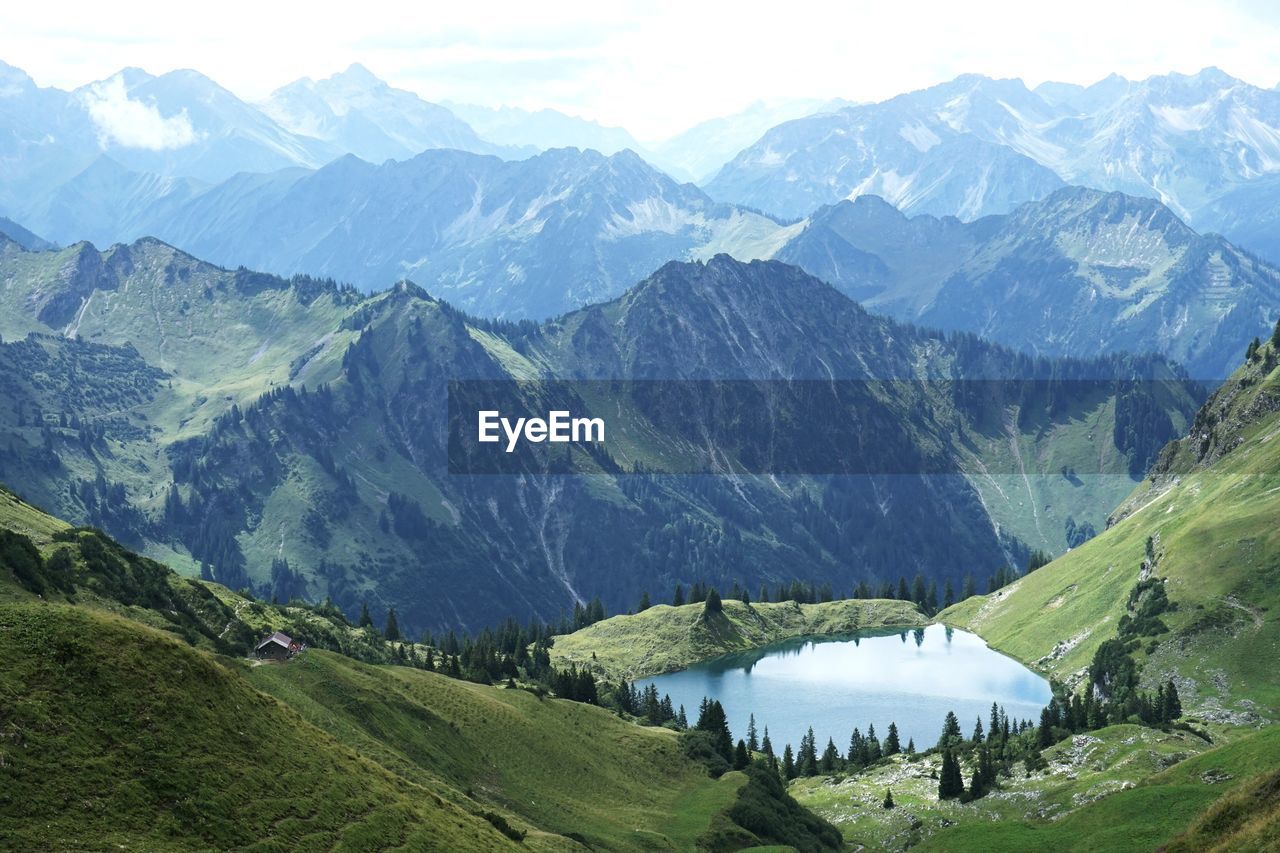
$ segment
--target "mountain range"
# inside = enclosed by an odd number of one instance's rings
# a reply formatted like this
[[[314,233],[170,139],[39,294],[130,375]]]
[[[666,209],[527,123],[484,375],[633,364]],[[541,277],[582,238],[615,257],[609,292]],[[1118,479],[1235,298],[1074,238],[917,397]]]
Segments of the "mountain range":
[[[778,262],[741,263],[726,257],[667,265],[619,298],[535,326],[472,320],[409,284],[369,296],[310,278],[285,279],[205,264],[152,239],[100,252],[85,244],[34,254],[9,243],[1,254],[6,409],[0,412],[0,477],[64,516],[98,526],[188,572],[290,596],[330,597],[345,609],[395,604],[408,627],[475,626],[499,611],[550,616],[597,595],[615,609],[684,581],[771,583],[803,576],[849,584],[851,566],[870,582],[922,571],[941,583],[979,567],[1023,562],[1031,549],[1060,551],[1101,520],[1195,407],[1199,388],[1159,358],[1067,362],[1037,361],[968,337],[951,338],[871,316],[830,286]],[[620,439],[602,455],[577,457],[583,477],[565,478],[534,461],[505,478],[450,473],[446,413],[450,379],[532,381],[523,405],[541,405],[540,383],[550,379],[752,380],[783,424],[805,412],[770,382],[852,380],[855,399],[818,400],[834,420],[851,405],[873,422],[882,474],[849,477],[805,461],[822,446],[790,432],[767,469],[751,464],[755,420],[737,399],[663,397],[647,407],[569,387],[568,407],[577,412],[608,411]],[[708,447],[695,412],[735,405],[742,431],[709,448],[728,470],[691,477],[677,460],[706,458]],[[857,384],[874,377],[902,380],[887,397]]]
[[[1182,361],[1195,376],[1218,380],[1229,374],[1251,337],[1267,332],[1280,299],[1280,271],[1219,237],[1199,235],[1165,206],[1151,199],[1065,187],[1007,213],[964,222],[954,217],[907,216],[873,195],[824,207],[796,223],[784,223],[745,208],[716,203],[694,185],[677,183],[628,150],[611,156],[565,148],[515,162],[447,149],[375,166],[349,155],[316,171],[293,169],[263,175],[243,174],[207,190],[183,181],[161,181],[102,161],[48,200],[45,234],[78,234],[104,245],[151,235],[230,267],[241,264],[281,275],[305,274],[329,277],[373,290],[407,277],[473,315],[538,320],[618,295],[668,259],[705,259],[722,252],[743,260],[777,258],[801,267],[859,301],[900,320],[980,335],[1026,352],[1081,358],[1101,352],[1157,352]],[[126,198],[124,205],[104,207],[96,199]]]
[[[1280,299],[1280,270],[1217,236],[1197,234],[1165,206],[1151,199],[1072,187],[1022,205],[1009,214],[984,217],[971,223],[923,214],[909,218],[876,196],[864,196],[820,209],[776,255],[831,283],[866,306],[901,319],[941,328],[974,333],[1024,351],[1052,355],[1083,356],[1093,352],[1156,351],[1181,363],[1196,377],[1219,380],[1231,374],[1249,340],[1271,328]]]
[[[1280,166],[1280,91],[1252,86],[1211,67],[1193,75],[1169,74],[1132,82],[1114,75],[1088,87],[1046,82],[1032,91],[1019,80],[995,80],[973,74],[876,104],[855,106],[778,125],[732,159],[705,187],[714,198],[769,210],[783,216],[804,216],[817,207],[864,194],[878,194],[905,211],[974,219],[989,213],[1008,213],[1019,203],[1043,198],[1064,182],[1158,199],[1197,229],[1217,231],[1275,259],[1275,243],[1252,232],[1226,201],[1235,193],[1264,192]]]

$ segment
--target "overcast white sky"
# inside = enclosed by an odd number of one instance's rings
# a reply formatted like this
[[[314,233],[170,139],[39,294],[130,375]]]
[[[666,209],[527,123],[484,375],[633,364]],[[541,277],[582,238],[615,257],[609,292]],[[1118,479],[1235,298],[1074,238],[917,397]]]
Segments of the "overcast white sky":
[[[1214,65],[1260,86],[1280,82],[1280,7],[1261,0],[1223,2],[1091,0],[1049,4],[979,0],[960,2],[774,0],[769,3],[648,0],[644,2],[399,2],[372,0],[327,4],[289,0],[222,0],[193,4],[144,0],[4,3],[0,11],[0,58],[29,72],[39,84],[72,88],[133,64],[155,73],[186,67],[197,69],[250,101],[299,76],[323,77],[359,61],[386,80],[430,99],[555,108],[627,128],[645,142],[663,138],[707,118],[736,111],[759,99],[810,97],[876,100],[970,72],[1023,79],[1031,86],[1048,79],[1088,83],[1114,72],[1133,78]]]

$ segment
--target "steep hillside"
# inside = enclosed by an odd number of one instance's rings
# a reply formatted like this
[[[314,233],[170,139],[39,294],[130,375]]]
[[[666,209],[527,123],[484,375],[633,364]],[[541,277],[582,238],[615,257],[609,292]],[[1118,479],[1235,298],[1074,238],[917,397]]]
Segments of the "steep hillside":
[[[99,253],[83,243],[55,253],[0,253],[3,276],[0,359],[10,406],[0,409],[0,475],[23,484],[24,494],[69,518],[103,527],[149,555],[236,589],[332,600],[353,615],[367,600],[380,618],[394,604],[411,632],[476,624],[502,613],[551,618],[599,595],[615,612],[681,582],[776,584],[804,578],[846,589],[925,573],[941,586],[1025,561],[1031,548],[1057,552],[1097,528],[1168,437],[1184,429],[1199,391],[1158,358],[1057,362],[1022,357],[972,338],[941,336],[873,317],[829,286],[779,263],[669,264],[621,298],[537,326],[474,321],[410,285],[368,297],[326,282],[221,270],[150,239]],[[467,457],[450,455],[449,381],[487,380],[508,405],[543,410],[554,398],[580,414],[599,413],[613,424],[604,451],[547,456],[477,457],[512,477],[464,476]],[[271,568],[280,559],[296,569],[282,582]]]
[[[969,224],[924,215],[908,218],[877,198],[864,197],[819,210],[777,256],[829,282],[873,309],[913,322],[977,334],[1024,351],[1060,356],[1083,356],[1099,352],[1156,351],[1180,362],[1197,378],[1222,379],[1231,373],[1250,338],[1270,330],[1280,298],[1280,271],[1214,235],[1200,236],[1159,202],[1118,194],[1069,187],[1003,216],[990,216]]]
[[[182,579],[91,531],[75,531],[0,489],[0,698],[0,845],[21,849],[124,847],[147,850],[179,850],[271,845],[292,849],[690,849],[704,844],[732,850],[770,840],[826,850],[819,838],[777,823],[758,836],[734,822],[743,796],[760,797],[759,786],[737,771],[712,779],[704,765],[688,757],[674,731],[636,726],[601,708],[524,691],[467,683],[417,669],[371,665],[313,647],[284,663],[258,664],[242,657],[263,632],[284,627],[306,643],[329,643],[343,622],[316,609],[297,625],[280,621],[299,609],[252,602],[213,585]],[[350,634],[366,636],[362,657],[392,645],[345,625]]]
[[[1169,633],[1158,632],[1135,650],[1144,685],[1174,677],[1187,707],[1209,718],[1250,723],[1275,719],[1280,703],[1280,682],[1271,663],[1280,647],[1280,633],[1275,616],[1280,544],[1274,520],[1280,510],[1280,444],[1274,440],[1280,427],[1280,381],[1274,344],[1267,344],[1204,405],[1187,437],[1164,449],[1150,476],[1116,512],[1112,524],[1103,534],[995,594],[962,602],[941,615],[949,623],[975,630],[995,646],[1070,684],[1078,684],[1102,642],[1115,636],[1124,617],[1133,618],[1131,591],[1143,580],[1160,578],[1173,609],[1159,616]]]

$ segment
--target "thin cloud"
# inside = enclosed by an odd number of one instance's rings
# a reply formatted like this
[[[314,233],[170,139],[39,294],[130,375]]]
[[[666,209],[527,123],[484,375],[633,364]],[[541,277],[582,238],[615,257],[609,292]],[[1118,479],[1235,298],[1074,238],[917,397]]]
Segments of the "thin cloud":
[[[97,129],[100,143],[105,147],[112,144],[127,148],[136,148],[157,151],[179,149],[200,139],[185,109],[176,115],[164,117],[156,106],[129,97],[123,78],[116,76],[95,85],[84,94],[84,103]]]

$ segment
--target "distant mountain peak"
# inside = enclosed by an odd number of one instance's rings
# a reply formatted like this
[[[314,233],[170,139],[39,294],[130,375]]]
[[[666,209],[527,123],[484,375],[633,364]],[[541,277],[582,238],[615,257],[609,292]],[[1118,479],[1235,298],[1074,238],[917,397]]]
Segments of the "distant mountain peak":
[[[366,66],[356,61],[342,71],[333,75],[329,79],[363,83],[367,85],[381,84],[386,85],[385,81],[375,75]]]

